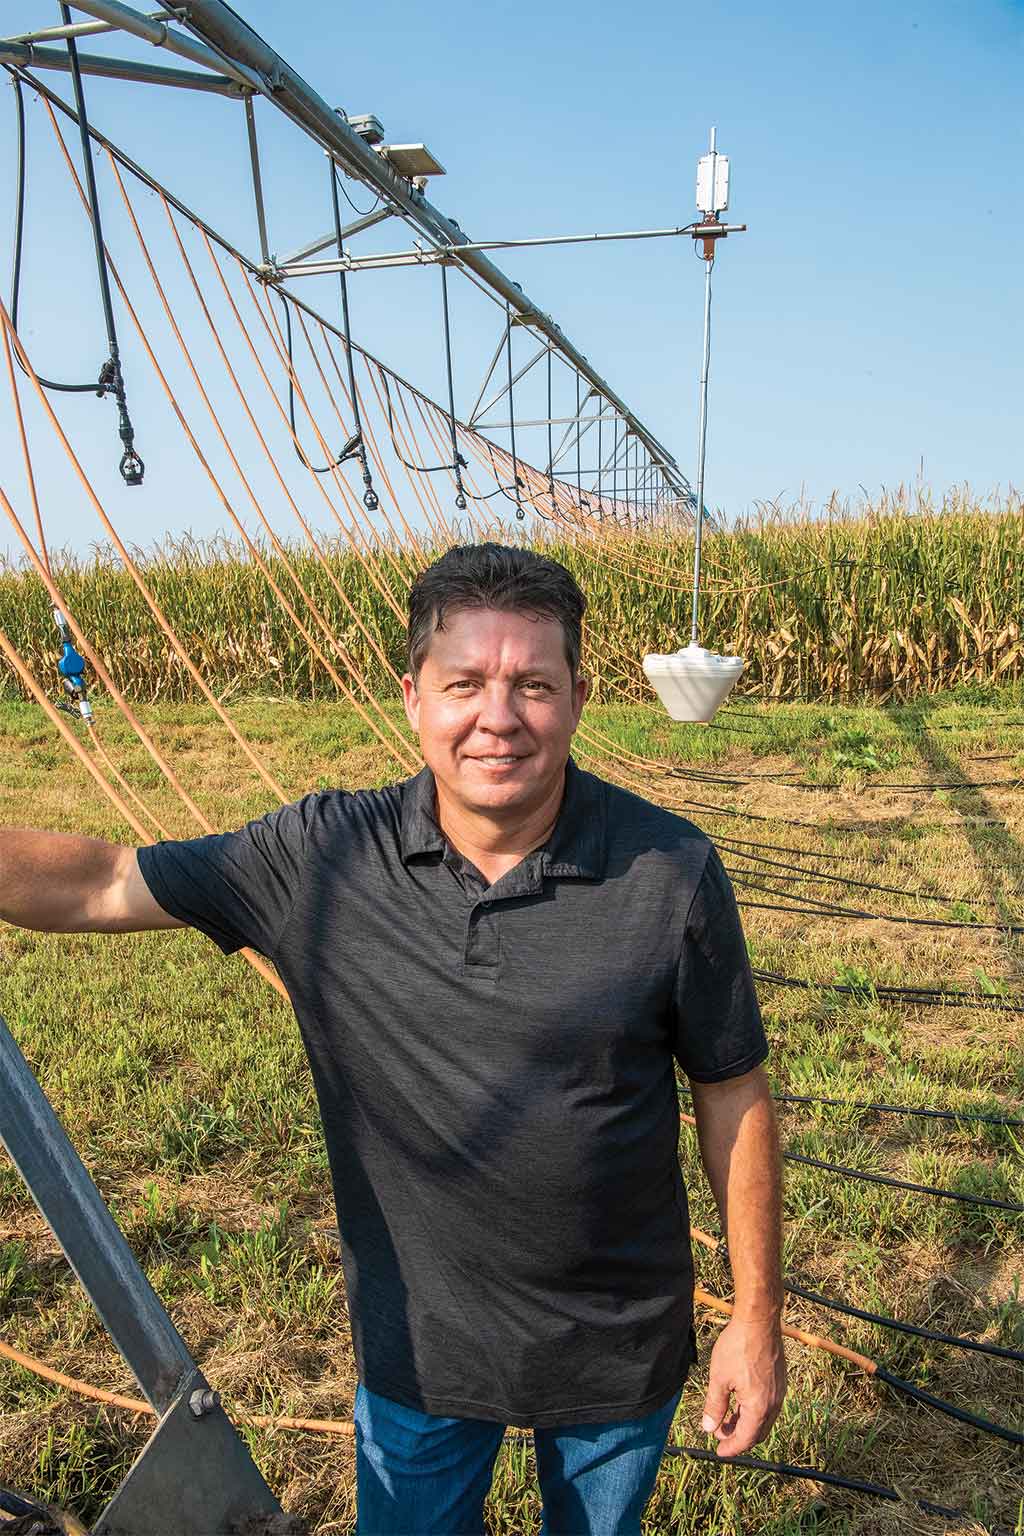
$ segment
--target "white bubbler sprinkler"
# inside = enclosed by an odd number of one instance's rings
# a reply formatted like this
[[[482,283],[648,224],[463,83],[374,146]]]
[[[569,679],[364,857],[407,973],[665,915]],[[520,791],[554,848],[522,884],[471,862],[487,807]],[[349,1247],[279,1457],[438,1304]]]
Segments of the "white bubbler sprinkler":
[[[705,268],[705,301],[699,413],[695,543],[691,635],[689,646],[671,655],[647,655],[642,665],[672,719],[709,722],[743,671],[744,658],[719,655],[700,648],[698,641],[698,614],[704,504],[708,384],[710,351],[711,279],[716,242],[732,233],[745,231],[747,225],[727,226],[718,217],[728,209],[729,159],[716,150],[716,129],[711,127],[709,152],[698,160],[696,202],[702,218],[690,231],[695,244],[700,240]]]

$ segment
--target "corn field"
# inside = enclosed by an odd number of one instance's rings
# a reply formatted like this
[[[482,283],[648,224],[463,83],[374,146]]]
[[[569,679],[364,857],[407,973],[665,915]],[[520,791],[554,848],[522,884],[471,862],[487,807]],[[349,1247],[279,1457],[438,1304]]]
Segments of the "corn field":
[[[700,622],[701,644],[747,657],[739,692],[765,697],[905,698],[966,683],[1010,682],[1024,677],[1024,510],[1014,492],[991,508],[958,491],[939,508],[884,502],[854,515],[811,520],[776,518],[705,536]],[[227,542],[184,538],[137,556],[148,587],[217,695],[271,694],[313,699],[333,696],[337,689],[251,559]],[[652,699],[639,662],[647,651],[672,651],[689,642],[693,536],[662,531],[568,533],[541,525],[527,541],[568,566],[589,598],[585,655],[599,701]],[[112,552],[99,548],[88,558],[54,557],[54,577],[69,608],[127,697],[139,701],[195,699],[198,691],[155,622],[130,574]],[[404,630],[395,609],[404,610],[407,578],[416,570],[411,551],[381,545],[367,568],[350,549],[326,546],[331,578],[313,552],[296,547],[287,552],[298,583],[328,618],[332,631],[378,694],[389,694],[394,686],[363,628],[400,673],[404,666]],[[0,626],[48,689],[56,685],[60,647],[45,588],[30,570],[0,565]],[[282,560],[265,550],[266,564],[300,613],[305,604]],[[15,696],[21,685],[7,668],[0,675],[0,695]]]

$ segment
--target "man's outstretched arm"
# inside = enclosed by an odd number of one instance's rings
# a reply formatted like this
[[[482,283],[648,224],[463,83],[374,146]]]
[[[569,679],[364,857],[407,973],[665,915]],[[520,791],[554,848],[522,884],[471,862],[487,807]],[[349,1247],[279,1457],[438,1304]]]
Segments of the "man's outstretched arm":
[[[719,1456],[741,1455],[763,1438],[779,1414],[786,1389],[786,1369],[780,1328],[784,1292],[781,1271],[781,1166],[774,1110],[765,1071],[760,1066],[749,1073],[711,1085],[690,1081],[701,1156],[716,1200],[728,1246],[735,1290],[735,1311],[712,1350],[703,1428],[717,1435]]]
[[[1,828],[0,833],[0,920],[25,928],[54,932],[121,932],[179,927],[183,924],[162,909],[151,894],[140,872],[135,848],[75,835],[30,829]]]

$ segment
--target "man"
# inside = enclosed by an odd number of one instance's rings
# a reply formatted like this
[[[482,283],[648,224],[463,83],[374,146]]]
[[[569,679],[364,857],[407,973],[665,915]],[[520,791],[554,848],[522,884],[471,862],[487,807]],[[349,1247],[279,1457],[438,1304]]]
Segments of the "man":
[[[316,792],[233,833],[133,850],[78,837],[17,831],[0,835],[0,917],[35,929],[120,931],[195,925],[227,952],[250,944],[275,962],[294,1004],[316,1084],[333,1179],[360,1386],[356,1398],[358,1527],[363,1536],[481,1532],[483,1502],[506,1424],[533,1426],[547,1532],[635,1536],[694,1351],[688,1211],[680,1174],[674,1057],[690,1077],[702,1155],[728,1236],[737,1308],[713,1347],[703,1423],[724,1456],[745,1451],[766,1433],[781,1407],[786,1377],[780,1337],[779,1160],[771,1103],[761,1065],[767,1050],[734,899],[712,843],[690,823],[576,768],[568,752],[589,688],[579,669],[583,595],[564,567],[527,551],[486,544],[453,549],[419,577],[411,592],[405,706],[428,766],[416,777],[378,792]]]

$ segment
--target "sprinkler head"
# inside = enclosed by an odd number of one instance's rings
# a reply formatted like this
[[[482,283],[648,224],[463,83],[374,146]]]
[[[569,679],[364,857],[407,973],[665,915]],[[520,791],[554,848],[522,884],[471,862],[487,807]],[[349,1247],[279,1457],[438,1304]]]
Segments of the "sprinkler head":
[[[121,476],[127,486],[137,486],[143,483],[144,470],[145,466],[141,458],[133,449],[125,450],[119,465]]]

